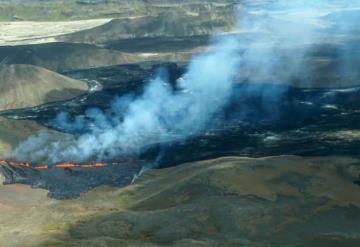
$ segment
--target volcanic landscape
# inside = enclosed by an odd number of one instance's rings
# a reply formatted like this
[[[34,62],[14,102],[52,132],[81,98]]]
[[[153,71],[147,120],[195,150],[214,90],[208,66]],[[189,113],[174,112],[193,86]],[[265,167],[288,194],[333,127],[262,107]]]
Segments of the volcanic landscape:
[[[316,1],[312,3],[277,1],[206,0],[200,1],[75,1],[65,0],[55,6],[51,1],[0,1],[0,11],[14,11],[13,16],[0,12],[0,30],[11,32],[0,38],[0,203],[0,246],[337,246],[359,246],[360,242],[360,56],[359,33],[360,5],[353,1]],[[62,4],[78,7],[65,13],[57,9]],[[24,33],[24,26],[34,23],[34,29]],[[22,10],[27,5],[34,12]],[[44,5],[38,14],[38,3]]]

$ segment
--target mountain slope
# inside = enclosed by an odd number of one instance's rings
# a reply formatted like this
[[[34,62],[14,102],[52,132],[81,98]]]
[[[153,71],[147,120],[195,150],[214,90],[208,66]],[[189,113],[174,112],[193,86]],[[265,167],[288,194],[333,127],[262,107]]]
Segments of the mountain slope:
[[[112,50],[100,48],[92,45],[67,43],[50,43],[46,44],[32,45],[8,47],[0,47],[0,52],[2,54],[2,64],[30,64],[56,71],[73,70],[90,68],[135,62],[144,58],[140,56],[130,54]]]
[[[45,69],[30,65],[0,65],[0,110],[4,110],[36,106],[46,103],[65,100],[75,97],[83,93],[87,90],[87,86],[85,82],[75,80]]]
[[[131,186],[121,189],[106,187],[98,188],[75,200],[57,201],[46,197],[46,192],[17,185],[0,187],[1,209],[0,221],[4,223],[0,231],[0,240],[7,246],[21,245],[26,242],[28,246],[183,246],[357,246],[360,242],[359,234],[360,224],[360,188],[358,184],[359,160],[342,157],[306,158],[291,156],[282,156],[257,159],[235,157],[231,157],[186,164],[173,168],[148,171]]]
[[[58,138],[64,135],[58,132],[50,130],[45,127],[40,125],[33,121],[23,120],[13,120],[2,117],[0,117],[0,159],[7,157],[14,148],[19,144],[24,141],[29,137],[35,134],[40,132],[45,131],[51,136],[55,138]]]
[[[115,19],[103,25],[91,29],[85,30],[62,36],[57,39],[60,41],[96,44],[102,44],[118,40],[131,38],[154,37],[182,37],[202,35],[209,35],[220,32],[231,30],[234,24],[234,21],[230,14],[232,10],[228,10],[228,16],[224,13],[219,13],[213,16],[205,14],[204,16],[200,15],[196,15],[194,16],[182,11],[163,12],[156,16],[148,16],[137,18],[119,19]]]
[[[170,8],[175,8],[179,10],[184,9],[188,11],[196,12],[200,10],[206,10],[210,8],[213,12],[219,9],[225,8],[229,5],[237,2],[237,0],[150,0],[65,0],[0,0],[1,5],[0,12],[0,20],[4,21],[15,20],[49,21],[76,20],[103,18],[117,18],[141,16],[166,11]]]

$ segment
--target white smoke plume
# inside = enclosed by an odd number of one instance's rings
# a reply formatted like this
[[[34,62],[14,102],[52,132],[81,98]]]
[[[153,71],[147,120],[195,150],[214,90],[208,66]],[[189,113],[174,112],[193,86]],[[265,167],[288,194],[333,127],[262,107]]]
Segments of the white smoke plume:
[[[125,97],[115,100],[112,106],[111,114],[94,109],[86,113],[93,122],[93,126],[89,132],[67,140],[49,140],[49,136],[43,133],[31,138],[17,147],[12,156],[22,160],[40,161],[45,159],[49,162],[72,161],[85,161],[91,159],[101,160],[115,158],[119,155],[130,155],[139,153],[142,149],[151,144],[189,138],[206,130],[215,115],[223,109],[233,92],[233,85],[241,80],[281,83],[291,80],[293,76],[301,73],[303,61],[309,45],[323,42],[324,34],[318,31],[328,28],[330,24],[320,18],[331,12],[336,6],[345,8],[347,5],[334,5],[332,1],[300,1],[271,1],[263,6],[247,10],[239,6],[239,13],[238,30],[232,35],[219,35],[213,39],[210,49],[204,53],[196,56],[190,62],[186,73],[176,83],[180,90],[173,90],[166,82],[166,78],[160,75],[150,80],[142,95],[138,97]],[[81,125],[81,121],[68,122],[62,113],[57,119],[64,120],[62,124],[70,126]],[[241,34],[245,32],[250,33],[252,37],[244,39]]]
[[[236,54],[238,47],[237,41],[231,37],[216,41],[216,49],[212,52],[196,56],[191,62],[185,75],[177,81],[182,90],[175,92],[165,83],[164,79],[160,76],[150,80],[143,94],[129,103],[124,107],[123,100],[114,101],[113,109],[120,107],[126,111],[124,118],[116,115],[109,119],[107,115],[99,110],[94,110],[89,114],[93,116],[94,126],[89,133],[80,136],[66,145],[58,142],[48,142],[43,134],[36,136],[19,146],[15,152],[16,158],[21,158],[22,154],[29,155],[30,160],[37,160],[45,155],[49,157],[51,163],[65,160],[78,161],[84,161],[94,157],[98,159],[113,158],[120,154],[132,154],[147,145],[158,142],[168,142],[178,138],[185,138],[195,135],[204,129],[214,114],[223,107],[230,95],[239,64],[239,58]]]

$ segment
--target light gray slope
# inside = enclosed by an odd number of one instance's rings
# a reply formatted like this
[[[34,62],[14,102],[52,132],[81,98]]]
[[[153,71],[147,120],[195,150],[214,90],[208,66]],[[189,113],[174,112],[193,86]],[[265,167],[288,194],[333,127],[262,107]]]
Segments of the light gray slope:
[[[84,93],[87,89],[86,83],[81,81],[72,79],[48,70],[38,67],[30,65],[0,65],[0,110],[29,107],[40,105],[46,103],[70,99]]]

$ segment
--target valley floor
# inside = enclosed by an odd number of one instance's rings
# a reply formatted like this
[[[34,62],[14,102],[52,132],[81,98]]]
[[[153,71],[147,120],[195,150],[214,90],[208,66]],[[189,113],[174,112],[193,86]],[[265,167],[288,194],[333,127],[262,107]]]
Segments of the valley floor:
[[[35,44],[52,42],[56,41],[55,37],[62,35],[80,31],[102,25],[110,21],[112,19],[91,19],[89,20],[66,21],[52,22],[21,21],[7,22],[0,22],[0,45],[12,45]]]

